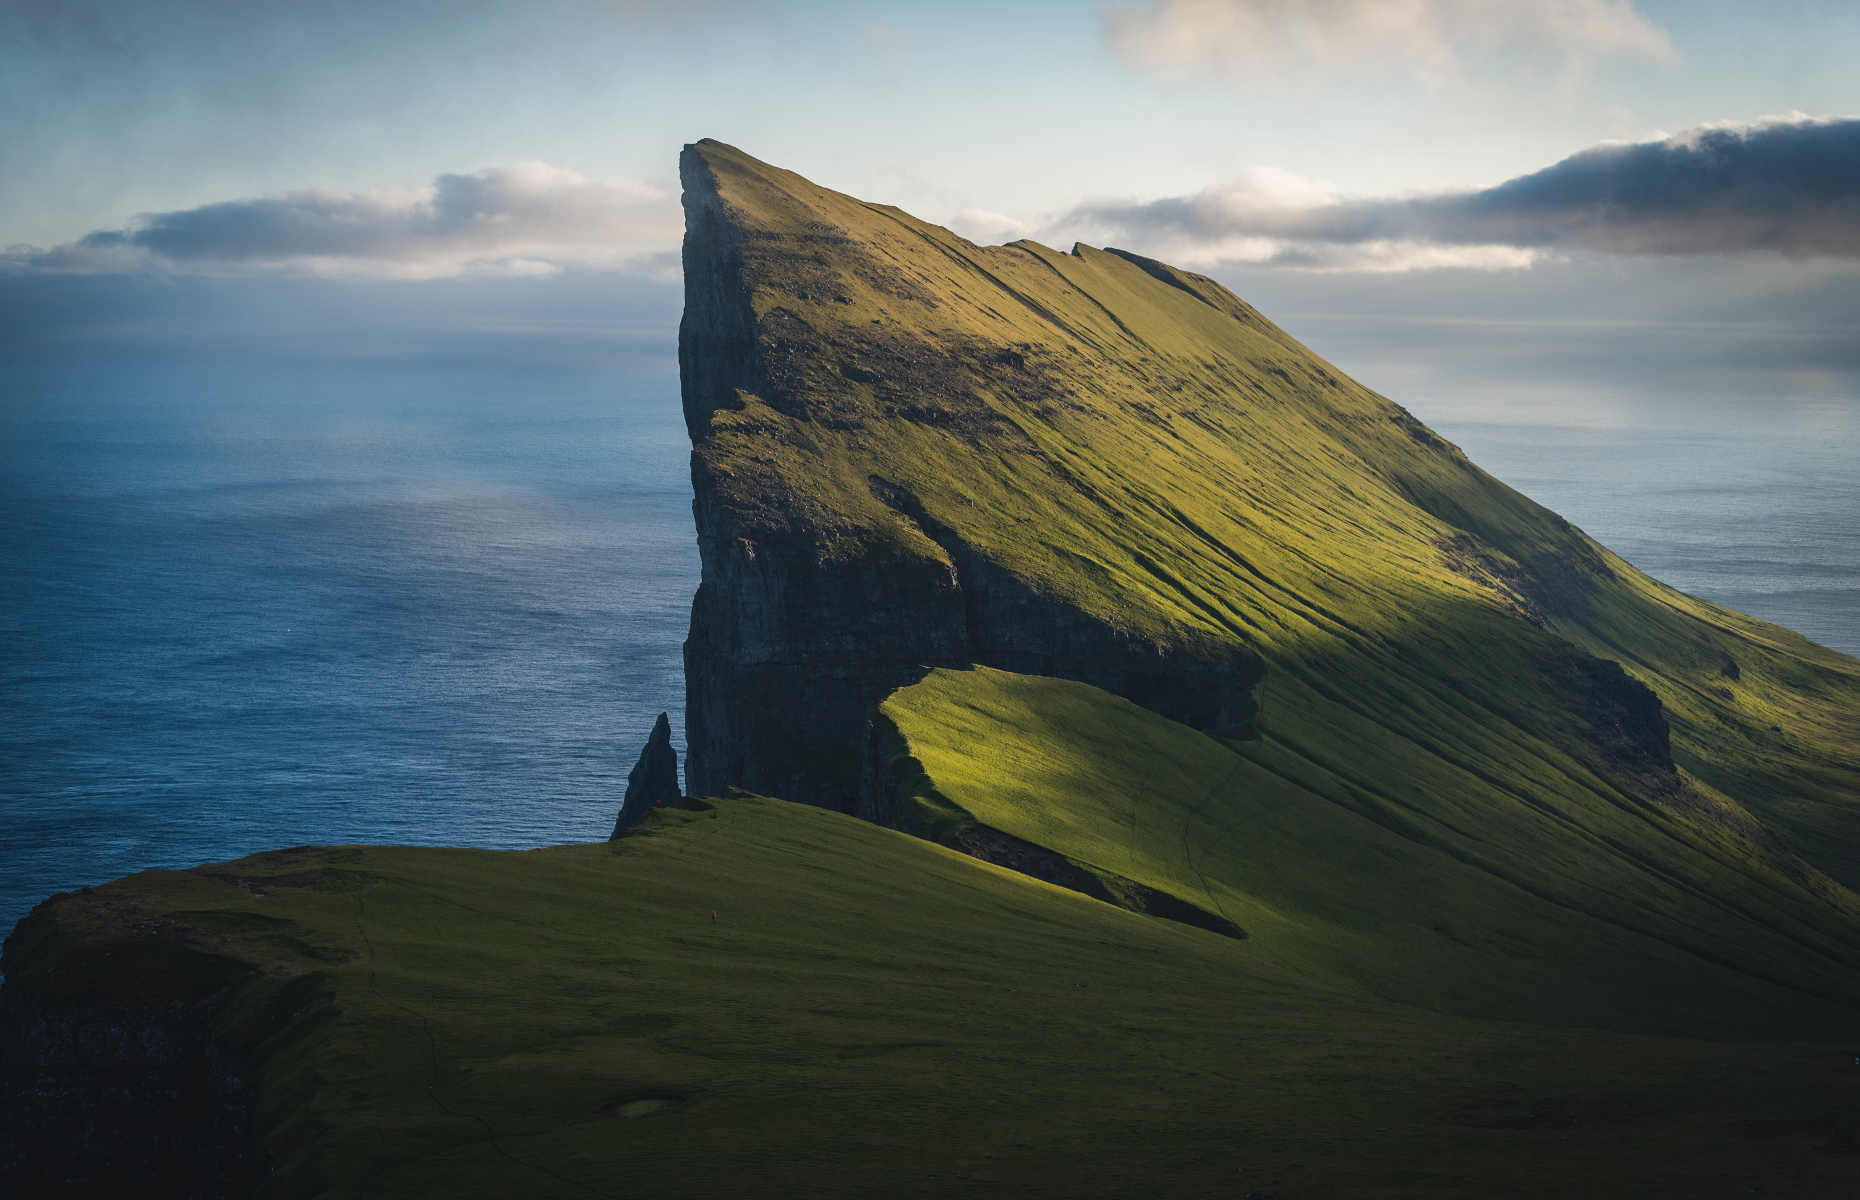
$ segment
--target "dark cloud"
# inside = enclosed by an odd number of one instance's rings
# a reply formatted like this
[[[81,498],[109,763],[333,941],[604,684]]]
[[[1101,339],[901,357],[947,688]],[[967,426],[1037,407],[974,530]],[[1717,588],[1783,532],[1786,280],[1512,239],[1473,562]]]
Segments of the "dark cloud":
[[[1860,119],[1814,120],[1803,118],[1741,126],[1709,126],[1657,141],[1594,146],[1540,171],[1480,191],[1402,199],[1356,201],[1290,196],[1253,178],[1193,195],[1136,204],[1093,204],[1074,209],[1067,222],[1146,239],[1172,239],[1211,246],[1238,238],[1264,238],[1279,244],[1252,252],[1249,260],[1303,266],[1343,246],[1388,244],[1596,251],[1624,254],[1685,255],[1772,252],[1795,258],[1860,258]]]
[[[1762,250],[1798,257],[1860,257],[1860,119],[1705,128],[1659,142],[1593,148],[1536,173],[1469,196],[1436,201],[1427,212],[1434,236],[1544,246],[1571,246],[1625,253],[1692,254]]]

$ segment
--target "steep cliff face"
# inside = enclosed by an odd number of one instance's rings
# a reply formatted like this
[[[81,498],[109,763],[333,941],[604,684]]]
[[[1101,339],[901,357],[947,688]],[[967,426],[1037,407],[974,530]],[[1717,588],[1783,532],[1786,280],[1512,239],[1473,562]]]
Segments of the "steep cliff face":
[[[680,161],[687,229],[682,253],[686,292],[679,347],[684,413],[694,445],[692,468],[702,573],[685,650],[687,685],[687,786],[694,795],[716,794],[733,785],[850,809],[857,784],[839,765],[846,730],[921,661],[946,661],[963,648],[962,596],[950,566],[919,548],[886,556],[842,552],[833,531],[737,502],[728,468],[720,476],[704,452],[714,413],[743,410],[746,398],[772,396],[744,260],[761,233],[725,202],[712,162],[690,147]]]
[[[265,916],[189,912],[183,919],[89,888],[49,898],[18,924],[4,945],[5,986],[0,988],[0,1169],[13,1195],[258,1195],[271,1165],[260,1147],[260,1064],[288,1047],[331,1012],[324,980],[317,974],[272,974],[276,959],[245,956],[226,944],[206,944],[218,931],[272,937],[289,923]]]

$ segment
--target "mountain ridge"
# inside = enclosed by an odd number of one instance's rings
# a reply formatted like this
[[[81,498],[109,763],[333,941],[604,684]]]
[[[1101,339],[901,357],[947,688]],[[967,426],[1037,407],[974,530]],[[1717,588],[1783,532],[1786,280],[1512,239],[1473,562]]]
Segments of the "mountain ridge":
[[[686,649],[691,777],[702,790],[764,790],[980,847],[1023,840],[1106,876],[1129,876],[1109,861],[1077,859],[1035,833],[1067,801],[1046,795],[1047,817],[953,815],[947,790],[884,764],[920,760],[901,712],[933,729],[940,719],[897,700],[951,670],[933,690],[956,713],[978,702],[954,685],[970,665],[1091,685],[1205,733],[1319,806],[1340,806],[1397,835],[1403,854],[1466,865],[1557,910],[1627,933],[1614,954],[1580,969],[1602,979],[1657,946],[1826,999],[1856,994],[1844,957],[1860,949],[1853,839],[1860,756],[1841,735],[1860,712],[1860,664],[1657,584],[1572,526],[1481,471],[1402,407],[1355,383],[1214,282],[1125,251],[975,245],[899,211],[839,195],[715,142],[685,150],[688,301],[681,337],[703,575]],[[1525,953],[1574,964],[1591,953],[1546,925]],[[1238,846],[1213,873],[1259,869]]]

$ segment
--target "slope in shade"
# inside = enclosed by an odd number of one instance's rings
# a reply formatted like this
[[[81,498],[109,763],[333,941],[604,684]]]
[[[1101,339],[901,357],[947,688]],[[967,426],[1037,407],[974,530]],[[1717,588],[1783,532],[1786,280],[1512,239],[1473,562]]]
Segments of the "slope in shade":
[[[522,852],[383,847],[299,848],[184,872],[150,872],[41,905],[6,944],[0,1048],[32,1043],[46,1068],[25,1086],[0,1088],[0,1163],[14,1195],[203,1195],[576,1198],[620,1194],[713,1198],[784,1193],[801,1177],[810,1196],[1208,1197],[1262,1190],[1289,1196],[1839,1195],[1852,1176],[1853,1078],[1832,1069],[1840,1045],[1730,1045],[1468,1020],[1379,1002],[1262,959],[1254,944],[1132,914],[820,808],[735,796],[704,812],[656,809],[623,841]]]
[[[886,776],[878,704],[931,667],[972,664],[1084,682],[1216,739],[1245,770],[1483,879],[1532,898],[1537,921],[1562,913],[1613,932],[1594,940],[1523,937],[1524,950],[1599,979],[1653,942],[1674,949],[1670,996],[1695,967],[1797,992],[1808,1007],[1852,997],[1860,830],[1860,665],[1779,629],[1663,588],[1562,520],[1482,472],[1401,408],[1348,379],[1212,281],[1119,251],[977,246],[899,211],[830,192],[719,144],[703,141],[684,153],[687,307],[680,343],[704,575],[686,648],[692,790],[745,786],[906,825],[921,818]],[[1590,1016],[1639,1024],[1659,1017],[1606,999]],[[1760,1011],[1754,994],[1699,1014],[1708,1023]],[[979,736],[959,750],[987,764],[1001,747]]]

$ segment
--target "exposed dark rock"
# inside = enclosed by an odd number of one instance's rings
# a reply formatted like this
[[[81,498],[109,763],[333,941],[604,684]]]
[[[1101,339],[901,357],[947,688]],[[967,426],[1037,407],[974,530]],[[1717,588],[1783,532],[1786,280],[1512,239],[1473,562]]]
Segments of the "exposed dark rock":
[[[683,797],[679,785],[677,755],[671,744],[668,713],[661,713],[655,723],[639,759],[629,775],[627,788],[610,840],[620,837],[655,807],[677,807]]]
[[[1546,678],[1585,728],[1586,740],[1596,766],[1613,775],[1636,779],[1656,792],[1666,792],[1679,784],[1671,750],[1669,726],[1659,699],[1651,689],[1627,673],[1619,663],[1591,656],[1571,646],[1563,652],[1544,660],[1541,665]]]
[[[65,912],[88,904],[88,891],[52,896],[21,921],[5,942],[0,1010],[0,1191],[16,1196],[240,1196],[256,1194],[270,1169],[260,1147],[257,1065],[332,1012],[323,979],[315,974],[272,980],[246,963],[192,946],[194,931],[173,922],[138,921],[121,912],[122,929],[83,932],[96,914],[68,922]]]
[[[1542,514],[1551,536],[1544,541],[1527,541],[1509,536],[1503,526],[1467,510],[1452,497],[1436,490],[1430,480],[1394,473],[1388,480],[1413,504],[1462,532],[1436,543],[1449,567],[1490,587],[1535,625],[1549,618],[1585,619],[1589,614],[1592,596],[1601,583],[1615,578],[1615,573],[1601,549],[1577,528],[1555,513]],[[1414,423],[1410,433],[1420,443],[1426,428],[1403,410],[1400,418]],[[1459,450],[1427,431],[1442,453],[1460,457]],[[1493,553],[1493,547],[1506,547],[1504,554]]]
[[[1533,582],[1518,564],[1499,555],[1475,539],[1465,534],[1459,534],[1436,542],[1448,568],[1490,589],[1509,609],[1539,628],[1547,626],[1547,616],[1542,605],[1533,594]]]
[[[742,253],[739,229],[727,217],[706,163],[688,150],[681,158],[686,232],[682,251],[686,304],[680,327],[679,356],[684,415],[691,435],[695,441],[706,428],[709,414],[720,407],[736,407],[733,394],[740,381],[761,376],[754,317],[742,276]]]
[[[955,833],[947,844],[965,854],[1132,911],[1188,925],[1236,939],[1246,939],[1247,933],[1234,922],[1173,895],[1109,872],[1087,868],[1070,858],[985,825],[971,823]]]

